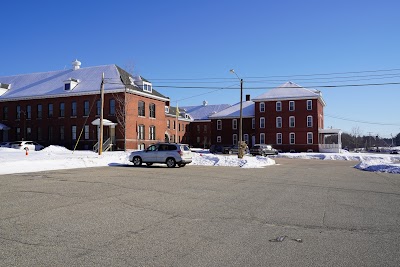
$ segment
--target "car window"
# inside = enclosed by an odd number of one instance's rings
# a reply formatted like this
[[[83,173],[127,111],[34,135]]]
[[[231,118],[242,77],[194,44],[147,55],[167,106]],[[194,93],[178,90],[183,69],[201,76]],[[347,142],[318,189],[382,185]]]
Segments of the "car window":
[[[185,145],[186,146],[182,146],[181,150],[188,151],[190,151],[190,148],[189,147]]]
[[[176,146],[171,144],[169,145],[168,146],[168,150],[176,150]]]
[[[155,145],[151,145],[151,146],[147,148],[147,151],[153,151],[157,150],[157,147]]]

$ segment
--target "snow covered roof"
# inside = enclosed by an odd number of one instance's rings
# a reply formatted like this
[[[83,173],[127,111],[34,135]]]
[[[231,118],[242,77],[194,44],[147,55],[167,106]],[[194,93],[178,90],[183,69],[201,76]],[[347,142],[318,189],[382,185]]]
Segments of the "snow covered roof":
[[[240,102],[227,108],[221,111],[210,116],[211,119],[222,118],[239,118],[240,116]],[[246,101],[242,103],[242,117],[254,117],[255,115],[255,103],[252,101]]]
[[[105,65],[85,68],[69,69],[38,73],[24,74],[12,76],[0,76],[0,83],[10,84],[10,89],[4,91],[0,96],[0,101],[38,98],[63,97],[74,95],[81,95],[97,93],[100,89],[102,78],[102,73],[104,73],[105,79],[104,89],[105,93],[122,91],[126,88],[133,90],[138,93],[164,98],[168,101],[168,98],[154,90],[150,93],[144,91],[139,87],[131,83],[129,78],[131,75],[122,69],[115,65]],[[74,87],[69,90],[64,89],[65,83],[74,82]]]
[[[226,104],[210,105],[206,104],[206,105],[191,106],[187,106],[179,107],[180,109],[184,109],[195,121],[198,120],[209,120],[209,116],[213,114],[217,113],[231,106],[232,105]]]
[[[320,99],[323,104],[325,105],[324,101],[323,101],[321,92],[317,90],[313,89],[305,88],[295,83],[289,81],[275,88],[270,90],[265,93],[258,96],[251,100],[256,101],[267,101],[278,100],[299,99]]]

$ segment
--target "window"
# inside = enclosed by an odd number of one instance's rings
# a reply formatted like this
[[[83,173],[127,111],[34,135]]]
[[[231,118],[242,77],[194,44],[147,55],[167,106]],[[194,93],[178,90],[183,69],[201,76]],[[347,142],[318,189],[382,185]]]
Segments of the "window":
[[[5,106],[3,108],[3,119],[6,120],[8,119],[8,108],[9,107]]]
[[[289,119],[289,127],[293,128],[294,126],[295,128],[295,117],[294,116],[290,116]]]
[[[307,100],[307,110],[312,110],[312,100]]]
[[[255,129],[256,125],[255,124],[256,121],[255,118],[252,118],[252,129]]]
[[[145,116],[145,103],[143,101],[139,101],[138,104],[138,116]]]
[[[90,134],[89,129],[89,125],[85,125],[84,128],[84,139],[88,140],[89,138],[89,132]]]
[[[60,140],[64,140],[65,138],[65,127],[64,126],[60,126]]]
[[[307,127],[313,127],[313,117],[311,116],[307,116]]]
[[[200,125],[196,125],[196,129],[199,134],[200,131]]]
[[[76,140],[77,138],[77,127],[74,125],[73,124],[71,131],[72,129],[72,135],[71,133],[72,140]]]
[[[53,140],[53,128],[54,127],[50,126],[48,128],[48,140],[51,141]]]
[[[175,131],[176,127],[176,121],[174,119],[173,124],[173,128]]]
[[[149,115],[151,118],[155,118],[156,117],[155,108],[156,108],[155,104],[151,103],[149,106]]]
[[[40,119],[42,118],[42,113],[43,107],[42,109],[42,104],[38,104],[37,107],[37,118]]]
[[[307,144],[313,144],[313,133],[312,132],[308,132],[307,135]]]
[[[281,111],[282,109],[282,105],[281,101],[277,101],[276,104],[276,111]]]
[[[110,99],[109,106],[110,104],[110,115],[114,116],[115,114],[115,101],[114,99]]]
[[[222,130],[222,121],[221,120],[217,120],[217,130]]]
[[[199,136],[196,137],[196,141],[199,145],[201,140]]]
[[[140,140],[144,140],[145,133],[145,129],[144,125],[138,125],[138,139]]]
[[[289,136],[290,141],[289,139],[290,143],[291,144],[295,144],[295,133],[290,133]]]
[[[277,133],[276,136],[276,143],[278,144],[282,144],[282,133]]]
[[[143,86],[143,90],[148,92],[152,92],[152,85],[150,84],[144,83]]]
[[[259,109],[260,112],[265,112],[265,103],[264,102],[260,102]]]
[[[266,118],[262,117],[260,119],[260,128],[265,128],[265,119]]]
[[[16,130],[16,139],[19,140],[21,139],[21,128],[17,127]]]
[[[232,122],[232,129],[237,129],[237,119],[233,119]]]
[[[265,134],[264,133],[260,133],[260,144],[265,144]]]
[[[170,120],[167,120],[167,128],[170,129]]]
[[[65,117],[65,103],[61,102],[59,108],[59,117]]]
[[[149,129],[149,139],[151,140],[155,140],[156,138],[155,130],[155,126],[150,126]]]
[[[84,101],[84,116],[88,116],[89,114],[89,101]]]
[[[276,128],[282,128],[282,117],[276,117]]]
[[[27,105],[26,110],[26,119],[31,119],[32,117],[32,112],[31,114],[32,110],[31,105]]]
[[[243,139],[243,141],[247,144],[249,144],[249,138],[248,134],[244,134]]]
[[[203,128],[203,132],[206,133],[207,133],[207,125],[204,125]]]
[[[74,100],[71,104],[71,108],[72,108],[71,112],[71,116],[74,117],[78,116],[77,115],[77,104]]]
[[[37,130],[37,136],[38,140],[42,140],[42,131],[41,127],[38,127]]]
[[[21,106],[17,105],[16,108],[16,118],[18,121],[21,117]]]
[[[289,111],[294,111],[295,109],[295,102],[293,101],[289,101]]]
[[[217,136],[217,143],[221,143],[221,136]]]
[[[238,143],[237,134],[233,134],[232,139],[233,141],[233,145],[237,145]]]
[[[96,115],[100,116],[101,112],[101,102],[102,101],[98,100],[96,102]]]
[[[48,115],[49,119],[51,117],[53,117],[53,105],[54,104],[50,103],[48,105]]]
[[[178,123],[178,131],[181,131],[181,125],[182,124]]]

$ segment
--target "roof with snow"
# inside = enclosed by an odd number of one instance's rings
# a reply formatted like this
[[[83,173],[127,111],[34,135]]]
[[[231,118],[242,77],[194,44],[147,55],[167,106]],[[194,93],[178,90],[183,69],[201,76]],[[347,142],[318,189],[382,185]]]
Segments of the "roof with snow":
[[[270,90],[265,93],[258,96],[252,99],[254,101],[268,101],[275,100],[298,99],[316,99],[314,98],[320,99],[322,103],[324,103],[321,92],[317,90],[313,89],[305,88],[295,83],[289,81],[275,88]]]
[[[183,109],[196,121],[197,120],[209,120],[209,116],[217,113],[230,107],[232,105],[226,104],[222,104],[214,105],[202,104],[204,105],[192,106],[187,106],[179,107],[180,110]]]
[[[214,114],[209,117],[210,119],[223,118],[239,118],[240,116],[240,102],[227,108],[219,112]],[[244,101],[242,104],[242,117],[254,117],[255,115],[255,103],[252,101]]]
[[[102,77],[103,72],[105,77],[104,89],[105,93],[116,92],[122,92],[127,88],[137,93],[144,94],[161,98],[168,100],[168,98],[155,90],[150,92],[142,90],[142,87],[136,85],[137,77],[134,77],[116,65],[105,65],[99,66],[55,71],[7,76],[0,76],[0,83],[9,85],[9,89],[1,89],[0,94],[0,101],[40,98],[59,97],[63,97],[75,95],[82,95],[100,92]],[[64,85],[69,82],[73,83],[70,90],[66,90]]]

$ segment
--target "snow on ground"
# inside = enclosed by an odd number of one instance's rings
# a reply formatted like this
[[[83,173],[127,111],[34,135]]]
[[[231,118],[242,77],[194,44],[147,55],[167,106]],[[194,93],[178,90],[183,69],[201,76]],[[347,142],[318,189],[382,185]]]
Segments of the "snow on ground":
[[[72,151],[60,146],[50,146],[40,151],[30,151],[27,156],[24,150],[13,149],[9,148],[0,148],[0,174],[6,174],[32,172],[51,170],[81,168],[104,166],[123,165],[133,165],[128,159],[129,152],[118,151],[112,152],[104,152],[101,156],[91,151]],[[242,159],[238,159],[235,155],[210,154],[207,150],[198,150],[193,153],[193,162],[189,165],[216,166],[227,166],[247,168],[261,168],[276,164],[274,158],[278,157],[327,160],[347,160],[360,162],[354,167],[361,170],[376,172],[400,173],[400,155],[360,153],[282,153],[274,157],[251,156],[247,155]]]

